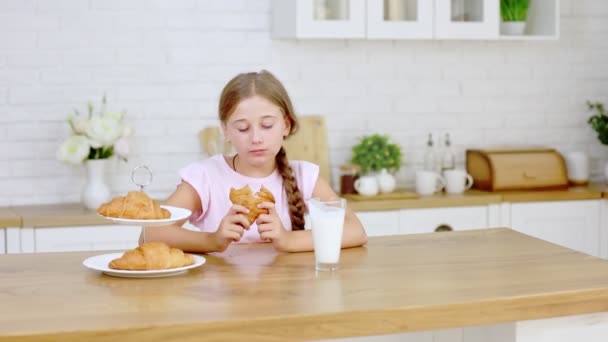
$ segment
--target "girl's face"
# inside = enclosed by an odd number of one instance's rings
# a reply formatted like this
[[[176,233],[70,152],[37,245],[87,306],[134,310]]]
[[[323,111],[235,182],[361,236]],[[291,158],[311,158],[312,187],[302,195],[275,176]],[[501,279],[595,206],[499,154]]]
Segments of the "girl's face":
[[[280,108],[271,102],[260,96],[255,95],[240,102],[232,114],[222,126],[225,137],[232,143],[240,158],[245,159],[250,165],[265,165],[274,160],[282,145],[284,137],[288,135],[291,127],[289,121],[285,119]]]

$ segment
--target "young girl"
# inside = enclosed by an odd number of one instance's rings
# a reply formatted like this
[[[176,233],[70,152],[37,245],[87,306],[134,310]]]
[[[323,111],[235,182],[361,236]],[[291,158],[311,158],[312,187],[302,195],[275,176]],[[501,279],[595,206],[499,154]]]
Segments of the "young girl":
[[[297,122],[291,102],[283,85],[269,72],[238,74],[223,89],[219,105],[219,115],[225,139],[231,143],[236,151],[234,156],[216,155],[204,161],[192,163],[179,171],[182,181],[173,194],[166,200],[165,204],[192,210],[190,222],[201,230],[198,232],[181,228],[186,219],[170,226],[158,227],[146,227],[145,236],[146,241],[163,241],[174,247],[191,252],[223,252],[234,242],[271,242],[277,250],[286,252],[313,251],[312,235],[310,230],[304,230],[305,201],[314,198],[328,199],[338,197],[327,182],[319,176],[319,166],[303,161],[288,161],[285,150],[282,146],[283,140],[297,130]],[[252,225],[243,215],[249,213],[247,208],[231,203],[229,196],[230,188],[239,189],[248,184],[255,194],[263,186],[273,193],[275,203],[263,202],[258,207],[268,209],[268,214],[261,214]],[[360,246],[367,242],[367,237],[361,223],[352,210],[347,207],[342,242],[342,247]]]

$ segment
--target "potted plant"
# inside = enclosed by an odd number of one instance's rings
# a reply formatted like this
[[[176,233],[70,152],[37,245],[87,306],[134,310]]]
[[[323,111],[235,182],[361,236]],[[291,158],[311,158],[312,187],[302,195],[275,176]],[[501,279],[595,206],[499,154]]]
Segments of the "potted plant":
[[[595,112],[588,120],[589,125],[594,129],[601,144],[608,145],[608,118],[603,104],[599,102],[595,102],[587,101],[587,105],[589,110]],[[607,162],[604,169],[604,176],[606,181],[608,182],[608,162]]]
[[[530,0],[500,0],[502,22],[501,23],[501,33],[508,35],[522,35],[524,32]]]
[[[390,143],[387,135],[372,134],[374,135],[363,136],[358,144],[351,149],[353,153],[351,163],[360,165],[362,176],[373,172],[377,174],[378,185],[380,192],[390,192],[394,190],[395,186],[395,178],[388,172],[394,172],[398,170],[401,164],[402,154],[400,146],[394,143]]]

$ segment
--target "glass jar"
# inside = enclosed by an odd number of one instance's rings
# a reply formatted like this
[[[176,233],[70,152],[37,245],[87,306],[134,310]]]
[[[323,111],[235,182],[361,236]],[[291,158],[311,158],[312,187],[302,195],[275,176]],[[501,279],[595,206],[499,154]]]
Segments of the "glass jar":
[[[359,176],[360,166],[355,164],[347,164],[339,166],[340,172],[340,194],[352,194],[356,193],[354,186],[355,181]]]

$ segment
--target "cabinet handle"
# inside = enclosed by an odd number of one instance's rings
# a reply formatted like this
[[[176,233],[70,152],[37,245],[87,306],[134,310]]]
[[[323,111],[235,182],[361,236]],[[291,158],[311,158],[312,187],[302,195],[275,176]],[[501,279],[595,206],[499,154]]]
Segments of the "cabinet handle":
[[[450,226],[446,224],[442,224],[435,228],[435,232],[447,232],[455,230]]]

